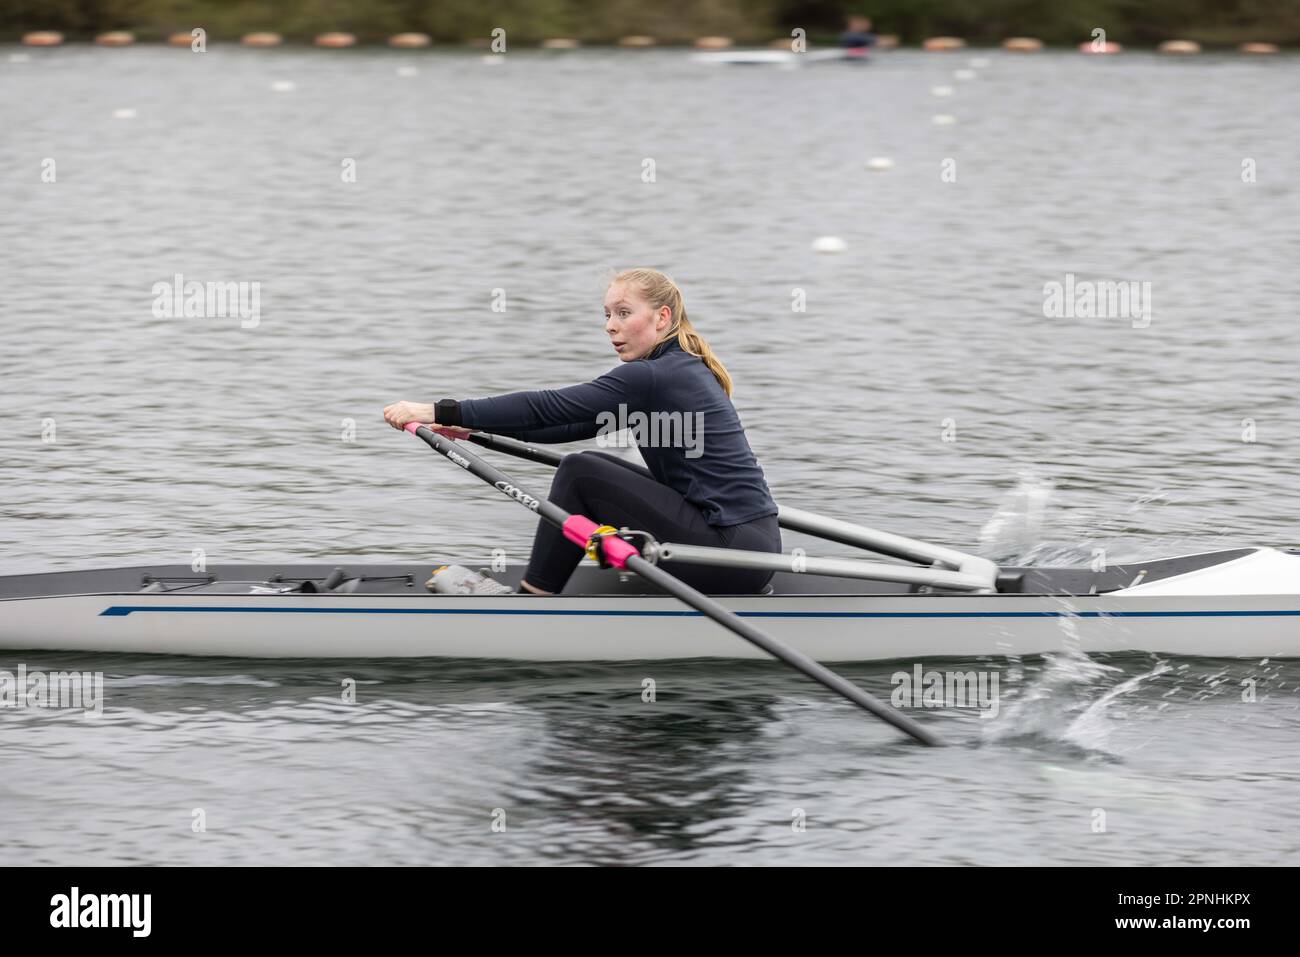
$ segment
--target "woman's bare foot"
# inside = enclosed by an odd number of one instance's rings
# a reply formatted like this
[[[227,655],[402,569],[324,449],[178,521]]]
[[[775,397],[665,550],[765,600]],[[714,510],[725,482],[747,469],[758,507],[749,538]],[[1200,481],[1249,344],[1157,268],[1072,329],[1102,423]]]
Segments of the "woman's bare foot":
[[[533,594],[544,596],[550,596],[554,593],[539,589],[533,586],[525,580],[520,581],[521,588]]]

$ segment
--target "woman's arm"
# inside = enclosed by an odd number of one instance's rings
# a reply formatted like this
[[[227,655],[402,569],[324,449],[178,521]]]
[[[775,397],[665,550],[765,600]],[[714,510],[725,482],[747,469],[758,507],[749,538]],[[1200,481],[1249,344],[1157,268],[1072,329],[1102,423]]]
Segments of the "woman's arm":
[[[495,433],[527,442],[543,444],[551,444],[571,442],[594,438],[600,429],[598,424],[594,419],[590,422],[572,423],[540,429],[511,433]]]
[[[389,424],[399,429],[409,422],[417,422],[433,426],[455,438],[463,438],[474,430],[458,426],[445,424],[446,414],[438,415],[434,405],[405,402],[397,402],[385,408],[384,415]],[[529,442],[547,444],[571,442],[595,437],[599,430],[598,424],[594,419],[590,422],[572,423],[533,430],[497,431],[491,433]],[[455,414],[449,417],[459,419]]]
[[[573,441],[595,437],[601,428],[597,419],[603,412],[619,417],[620,407],[625,411],[644,406],[653,383],[653,373],[650,361],[636,360],[620,366],[590,382],[559,389],[525,391],[463,401],[443,400],[436,405],[402,401],[391,404],[384,409],[385,420],[398,430],[411,421],[487,432],[529,441],[549,443]]]
[[[651,362],[637,360],[620,366],[590,382],[559,389],[527,391],[462,401],[444,406],[446,412],[438,417],[441,424],[456,425],[503,435],[513,435],[564,426],[581,426],[572,439],[593,437],[598,431],[597,417],[602,413],[618,414],[621,406],[625,411],[644,405],[652,380]]]

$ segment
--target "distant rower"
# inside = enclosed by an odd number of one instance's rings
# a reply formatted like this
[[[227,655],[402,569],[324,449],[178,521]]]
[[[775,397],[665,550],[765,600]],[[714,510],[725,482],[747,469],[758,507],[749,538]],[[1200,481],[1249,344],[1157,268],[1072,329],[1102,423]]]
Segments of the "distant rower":
[[[848,56],[865,57],[871,48],[877,44],[877,36],[872,31],[872,22],[869,17],[858,15],[852,15],[847,18],[847,25],[845,31],[840,35],[839,46],[845,49]]]

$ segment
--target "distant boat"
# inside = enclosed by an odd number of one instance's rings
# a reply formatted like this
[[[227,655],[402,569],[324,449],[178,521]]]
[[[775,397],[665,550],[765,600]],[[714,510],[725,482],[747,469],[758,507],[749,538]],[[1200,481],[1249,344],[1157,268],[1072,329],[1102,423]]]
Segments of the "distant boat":
[[[697,62],[719,65],[767,65],[794,66],[812,62],[845,61],[864,62],[869,58],[866,48],[828,48],[797,53],[791,50],[726,50],[693,53],[691,59]]]

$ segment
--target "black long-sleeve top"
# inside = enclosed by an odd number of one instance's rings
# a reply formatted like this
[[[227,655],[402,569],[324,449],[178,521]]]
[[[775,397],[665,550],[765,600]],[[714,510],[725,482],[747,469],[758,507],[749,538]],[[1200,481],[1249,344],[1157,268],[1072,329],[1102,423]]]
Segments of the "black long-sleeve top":
[[[676,339],[670,339],[643,358],[623,363],[592,381],[564,388],[529,391],[458,401],[458,421],[439,422],[540,443],[577,441],[629,428],[652,475],[698,508],[710,525],[729,527],[779,512],[731,400],[701,358],[683,351]]]

